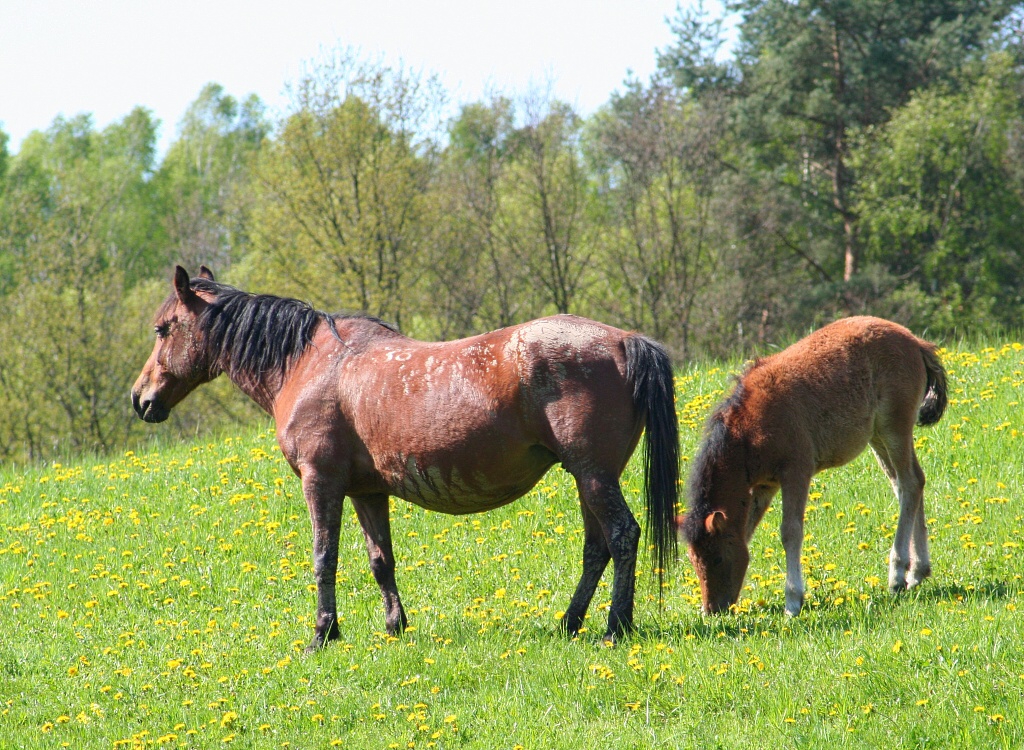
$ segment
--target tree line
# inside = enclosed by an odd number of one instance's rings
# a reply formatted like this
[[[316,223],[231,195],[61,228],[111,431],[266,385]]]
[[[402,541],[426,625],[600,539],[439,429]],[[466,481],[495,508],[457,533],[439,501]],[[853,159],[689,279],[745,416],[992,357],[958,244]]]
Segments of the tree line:
[[[201,262],[242,288],[300,297],[327,311],[365,311],[396,323],[412,336],[439,339],[459,337],[547,314],[569,311],[641,331],[666,343],[677,361],[764,349],[841,315],[867,313],[888,317],[934,337],[1021,327],[1024,241],[1024,114],[1021,3],[993,0],[738,0],[727,7],[739,17],[738,42],[724,54],[722,19],[682,8],[670,22],[675,41],[657,54],[658,68],[648,81],[631,78],[589,117],[542,90],[496,94],[452,108],[436,78],[340,49],[322,56],[290,87],[290,107],[274,119],[255,95],[241,100],[210,83],[189,108],[166,155],[156,154],[157,121],[142,107],[102,130],[86,115],[58,119],[11,151],[0,134],[0,461],[43,460],[71,452],[112,450],[147,438],[128,406],[127,392],[153,341],[148,318],[168,289],[174,263],[195,270]],[[253,417],[251,408],[224,383],[198,392],[174,416],[177,433],[193,434]]]

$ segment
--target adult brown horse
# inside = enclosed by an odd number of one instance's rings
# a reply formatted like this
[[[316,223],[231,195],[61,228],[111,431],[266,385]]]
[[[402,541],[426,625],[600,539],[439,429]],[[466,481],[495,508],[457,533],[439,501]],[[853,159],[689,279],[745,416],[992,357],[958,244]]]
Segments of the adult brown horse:
[[[147,422],[160,422],[191,390],[223,373],[275,419],[279,446],[301,483],[312,521],[317,617],[311,651],[338,637],[335,584],[343,499],[350,497],[365,535],[371,570],[382,592],[387,631],[394,635],[408,624],[396,585],[389,516],[391,494],[433,511],[460,514],[491,510],[521,497],[558,461],[576,480],[584,523],[583,573],[561,623],[570,634],[577,633],[609,558],[615,566],[606,640],[632,628],[635,569],[640,530],[623,497],[618,480],[644,431],[647,528],[660,572],[673,560],[679,458],[672,369],[664,349],[646,337],[564,314],[448,343],[422,343],[369,316],[331,316],[297,300],[247,293],[215,281],[205,266],[197,279],[178,266],[171,293],[155,315],[156,344],[131,392],[136,413]]]
[[[931,573],[923,501],[924,477],[914,451],[913,424],[930,425],[939,421],[947,404],[945,373],[933,346],[895,323],[872,317],[852,317],[832,323],[777,354],[755,361],[741,376],[732,394],[712,412],[690,478],[690,506],[680,527],[700,583],[704,610],[717,613],[737,602],[749,562],[748,543],[776,492],[781,488],[783,501],[781,536],[786,558],[785,613],[796,616],[803,604],[804,588],[801,567],[804,515],[811,479],[818,471],[850,462],[869,444],[892,485],[899,502],[899,517],[889,561],[889,587],[893,592],[913,587]]]

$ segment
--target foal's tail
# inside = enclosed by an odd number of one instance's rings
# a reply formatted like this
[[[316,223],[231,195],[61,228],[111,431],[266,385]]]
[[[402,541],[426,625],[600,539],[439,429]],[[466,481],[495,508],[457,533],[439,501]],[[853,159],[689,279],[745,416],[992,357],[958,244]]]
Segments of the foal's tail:
[[[624,339],[626,359],[626,376],[633,387],[634,406],[646,413],[644,456],[644,488],[648,539],[653,544],[660,585],[669,566],[675,559],[677,550],[676,513],[679,479],[679,445],[678,426],[675,408],[673,371],[669,357],[661,345],[641,335],[635,334]]]
[[[936,347],[928,342],[921,342],[921,351],[926,370],[927,378],[926,392],[922,403],[919,409],[917,424],[921,426],[933,425],[940,420],[947,406],[947,393],[946,374],[943,366],[936,352]]]

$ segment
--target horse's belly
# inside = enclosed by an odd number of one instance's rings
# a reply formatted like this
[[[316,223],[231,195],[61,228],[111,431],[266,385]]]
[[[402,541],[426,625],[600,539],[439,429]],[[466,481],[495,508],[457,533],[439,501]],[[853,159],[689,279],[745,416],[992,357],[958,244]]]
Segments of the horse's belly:
[[[390,494],[430,510],[450,514],[463,514],[486,511],[509,503],[523,496],[533,487],[552,465],[553,461],[548,460],[497,472],[461,467],[446,468],[440,465],[422,465],[411,457],[405,463],[404,471],[392,475]]]
[[[859,456],[867,446],[870,436],[870,431],[866,428],[843,433],[838,431],[833,434],[833,439],[820,446],[816,458],[816,470],[819,471],[844,465],[850,462]]]

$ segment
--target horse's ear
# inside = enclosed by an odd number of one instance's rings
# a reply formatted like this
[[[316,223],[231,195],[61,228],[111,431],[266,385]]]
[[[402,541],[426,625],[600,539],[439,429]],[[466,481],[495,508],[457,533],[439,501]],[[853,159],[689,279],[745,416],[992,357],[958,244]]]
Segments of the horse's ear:
[[[210,269],[204,265],[201,265],[198,277],[211,281],[215,281],[214,275]]]
[[[181,302],[186,303],[195,298],[195,294],[191,289],[189,276],[186,270],[179,265],[175,268],[174,286],[177,296]]]
[[[705,518],[705,529],[709,535],[713,535],[725,531],[727,521],[725,513],[719,510],[715,510]]]

